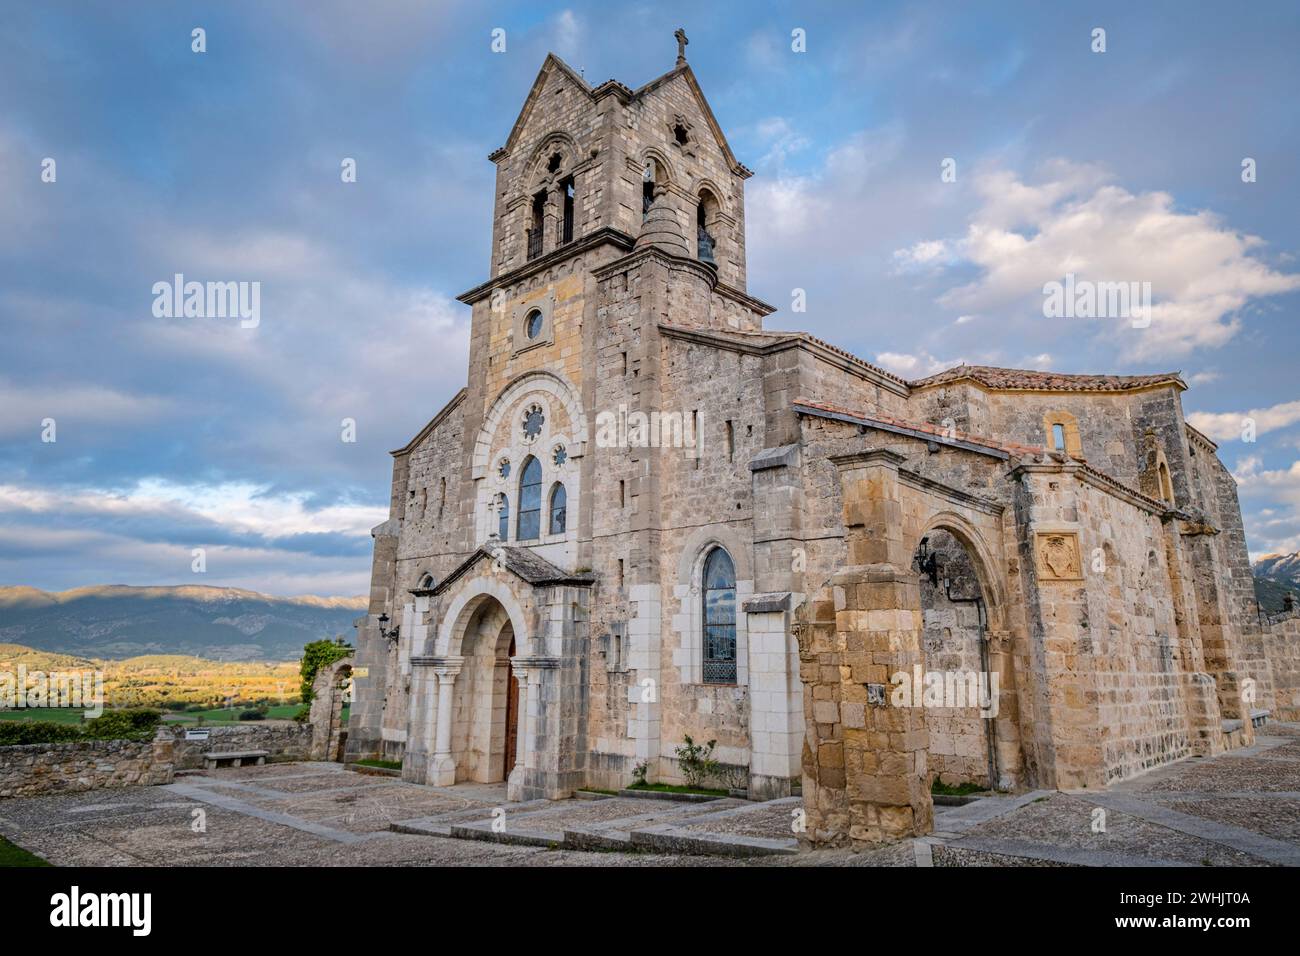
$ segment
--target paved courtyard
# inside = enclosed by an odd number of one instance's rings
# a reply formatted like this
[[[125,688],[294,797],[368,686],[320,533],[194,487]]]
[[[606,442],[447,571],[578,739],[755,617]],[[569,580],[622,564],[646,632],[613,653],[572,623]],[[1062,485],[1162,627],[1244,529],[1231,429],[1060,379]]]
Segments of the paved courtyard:
[[[935,834],[866,852],[799,850],[793,833],[801,812],[799,798],[759,803],[728,799],[691,804],[640,797],[508,804],[500,784],[433,788],[347,771],[335,763],[289,763],[187,774],[170,785],[0,801],[0,834],[57,865],[305,865],[507,865],[568,866],[817,865],[961,866],[1091,865],[1246,866],[1300,865],[1300,724],[1272,724],[1262,730],[1255,746],[1207,760],[1190,759],[1100,792],[1036,792],[988,797],[959,807],[937,806]]]

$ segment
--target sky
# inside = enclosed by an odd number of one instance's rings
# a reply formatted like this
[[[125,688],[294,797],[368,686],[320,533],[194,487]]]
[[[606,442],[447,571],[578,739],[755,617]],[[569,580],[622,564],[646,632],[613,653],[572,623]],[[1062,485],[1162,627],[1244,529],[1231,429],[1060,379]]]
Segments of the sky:
[[[911,379],[963,362],[1079,372],[1183,372],[1188,419],[1220,443],[1220,456],[1237,478],[1252,556],[1300,549],[1300,336],[1299,5],[1292,2],[1060,3],[494,3],[47,0],[0,11],[0,583],[56,590],[95,584],[212,584],[283,594],[354,595],[368,590],[372,528],[387,518],[391,458],[467,380],[469,310],[454,297],[487,278],[495,168],[486,157],[504,142],[547,52],[555,52],[595,85],[612,77],[635,89],[673,67],[677,26],[689,34],[688,58],[738,158],[756,172],[746,191],[749,292],[779,308],[766,327],[806,330]],[[1045,317],[1042,285],[1066,275],[1151,282],[1151,321]],[[259,283],[258,321],[166,314],[154,284],[185,280]],[[343,182],[343,160],[355,161],[356,182]]]

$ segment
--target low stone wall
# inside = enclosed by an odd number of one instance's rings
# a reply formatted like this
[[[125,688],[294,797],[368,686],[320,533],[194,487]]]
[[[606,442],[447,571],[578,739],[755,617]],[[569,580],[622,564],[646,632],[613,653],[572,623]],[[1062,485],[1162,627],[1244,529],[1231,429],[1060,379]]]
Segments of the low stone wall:
[[[1273,696],[1272,705],[1272,719],[1284,721],[1300,721],[1300,612],[1291,612],[1271,619],[1263,630],[1264,651],[1271,670]]]
[[[99,788],[156,785],[171,782],[173,769],[170,759],[170,741],[143,741],[111,740],[0,746],[0,798],[85,791]]]
[[[110,740],[0,746],[0,798],[74,792],[105,788],[169,784],[176,770],[203,768],[203,755],[211,751],[268,750],[268,761],[308,760],[312,743],[311,725],[281,722],[202,728],[209,732],[208,740],[185,740],[185,726],[163,725],[152,741]]]
[[[312,743],[312,725],[287,722],[250,722],[236,726],[217,726],[200,728],[209,732],[209,739],[204,741],[185,741],[185,726],[168,726],[163,731],[172,735],[175,770],[201,769],[203,765],[203,754],[212,751],[222,752],[255,750],[269,751],[268,762],[302,760],[310,759]]]

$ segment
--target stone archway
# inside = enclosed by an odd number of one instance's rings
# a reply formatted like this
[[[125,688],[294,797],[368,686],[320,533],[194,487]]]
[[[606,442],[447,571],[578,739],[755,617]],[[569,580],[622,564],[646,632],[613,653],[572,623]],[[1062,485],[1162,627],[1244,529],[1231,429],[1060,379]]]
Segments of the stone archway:
[[[346,737],[342,722],[342,708],[351,699],[353,658],[349,656],[338,661],[318,672],[313,682],[313,697],[309,713],[309,722],[313,729],[310,760],[341,761]]]
[[[455,765],[455,781],[504,782],[516,762],[514,754],[506,755],[508,740],[517,739],[518,721],[518,681],[512,671],[511,652],[518,639],[508,612],[496,598],[486,597],[469,611],[461,639],[461,669],[456,681],[452,707],[451,752]]]
[[[929,732],[928,767],[932,781],[951,786],[970,784],[993,790],[999,783],[996,717],[1000,709],[1001,677],[991,660],[988,605],[972,556],[958,537],[941,527],[929,530],[918,553],[922,623],[921,639],[926,693],[937,700],[927,703],[926,719]]]
[[[920,587],[924,668],[948,672],[959,669],[969,679],[974,671],[975,686],[988,697],[988,708],[968,703],[961,713],[930,712],[930,774],[946,783],[978,782],[999,789],[1014,789],[1024,783],[1024,766],[1019,719],[1018,677],[1009,623],[1005,581],[993,571],[1000,565],[988,540],[999,532],[997,520],[989,516],[979,525],[947,508],[932,515],[912,549],[919,557],[921,540],[929,539],[928,551],[937,555],[935,580],[922,568]]]

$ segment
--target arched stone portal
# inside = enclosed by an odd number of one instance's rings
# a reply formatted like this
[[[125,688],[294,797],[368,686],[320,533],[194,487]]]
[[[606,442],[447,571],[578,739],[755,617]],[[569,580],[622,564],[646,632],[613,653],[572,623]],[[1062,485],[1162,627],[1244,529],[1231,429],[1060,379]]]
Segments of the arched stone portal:
[[[513,624],[502,603],[488,596],[470,611],[461,642],[462,669],[456,681],[452,720],[452,751],[455,762],[455,781],[504,782],[515,763],[515,756],[507,753],[508,740],[517,739],[518,700],[518,682],[512,673],[510,657],[516,643]],[[514,686],[512,707],[512,681]]]
[[[999,565],[994,547],[998,531],[998,517],[974,512],[979,524],[946,507],[931,516],[912,548],[918,557],[924,549],[936,556],[934,580],[927,572],[921,574],[922,646],[926,669],[979,674],[989,696],[987,708],[968,705],[960,712],[928,711],[931,740],[928,765],[933,778],[952,784],[970,782],[1006,790],[1025,785],[1025,770],[1020,723],[1019,682],[1008,615],[1005,580],[994,572]],[[919,542],[929,539],[926,549]]]
[[[923,536],[916,553],[921,577],[922,649],[926,694],[942,695],[942,702],[926,702],[926,721],[929,733],[928,766],[932,781],[947,785],[973,784],[990,790],[1006,785],[1020,764],[1017,759],[1011,768],[999,751],[999,739],[1018,739],[1015,724],[1002,709],[1015,706],[1006,673],[1010,666],[994,637],[991,603],[976,569],[979,559],[954,532],[937,525]]]
[[[309,721],[313,729],[311,751],[311,760],[342,761],[342,751],[346,739],[341,718],[343,705],[351,700],[353,657],[348,657],[338,661],[318,672],[313,682],[313,697],[309,713]]]
[[[505,781],[517,765],[522,765],[525,737],[520,731],[520,716],[523,711],[520,674],[516,671],[517,649],[527,644],[526,636],[517,630],[523,626],[519,605],[506,593],[496,594],[480,591],[454,603],[451,617],[437,639],[438,649],[446,652],[430,660],[437,679],[437,704],[434,718],[435,756],[429,768],[429,782],[444,786],[467,781],[489,783]]]

